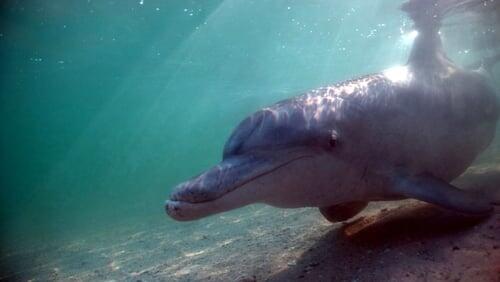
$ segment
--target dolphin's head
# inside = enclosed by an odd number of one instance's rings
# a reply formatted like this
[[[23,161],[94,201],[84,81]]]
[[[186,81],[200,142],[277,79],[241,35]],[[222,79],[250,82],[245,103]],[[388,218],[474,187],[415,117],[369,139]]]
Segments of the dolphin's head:
[[[176,186],[165,206],[167,213],[176,220],[192,220],[257,202],[261,202],[284,207],[295,207],[316,205],[315,199],[323,197],[322,193],[314,195],[313,190],[318,187],[309,187],[317,184],[330,175],[324,168],[341,165],[335,155],[335,150],[339,145],[337,132],[331,129],[331,119],[326,116],[311,118],[307,111],[299,105],[293,104],[281,105],[258,111],[240,123],[226,143],[223,154],[223,159],[220,163],[197,176]]]

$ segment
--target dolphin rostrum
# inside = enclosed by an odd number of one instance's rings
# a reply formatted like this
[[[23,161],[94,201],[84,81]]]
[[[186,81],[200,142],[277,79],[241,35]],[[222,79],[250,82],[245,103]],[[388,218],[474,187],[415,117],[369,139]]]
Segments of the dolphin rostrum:
[[[479,195],[459,189],[448,183],[462,174],[493,139],[498,117],[498,106],[494,91],[480,72],[468,71],[456,66],[446,55],[442,48],[439,30],[442,18],[453,9],[451,3],[471,3],[477,0],[409,0],[401,7],[412,19],[418,32],[406,65],[389,69],[379,73],[313,90],[302,95],[282,101],[256,112],[241,122],[225,144],[222,161],[201,174],[177,186],[165,206],[166,212],[173,218],[181,221],[192,220],[255,203],[264,203],[281,208],[318,207],[326,218],[333,222],[346,220],[361,211],[369,201],[392,200],[411,198],[417,199],[470,215],[485,215],[492,209],[490,201]]]

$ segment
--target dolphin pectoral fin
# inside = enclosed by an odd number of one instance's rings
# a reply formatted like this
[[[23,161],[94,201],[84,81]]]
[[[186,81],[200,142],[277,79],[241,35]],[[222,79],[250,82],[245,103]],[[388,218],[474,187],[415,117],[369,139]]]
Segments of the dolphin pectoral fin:
[[[321,213],[328,221],[333,222],[337,222],[344,221],[348,219],[353,217],[363,210],[368,204],[368,202],[358,201],[353,202],[349,202],[326,207],[319,208]]]
[[[444,208],[456,211],[465,214],[473,216],[484,216],[490,214],[493,208],[489,200],[481,194],[462,190],[444,181],[428,175],[418,176],[403,176],[399,175],[394,177],[391,189],[397,194],[410,198],[416,199],[440,206]]]

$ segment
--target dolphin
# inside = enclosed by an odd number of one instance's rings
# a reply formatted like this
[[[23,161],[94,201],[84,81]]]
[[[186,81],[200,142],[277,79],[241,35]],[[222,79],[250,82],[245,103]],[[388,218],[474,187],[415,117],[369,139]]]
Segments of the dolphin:
[[[496,94],[482,73],[460,68],[447,57],[442,47],[439,31],[441,21],[450,10],[449,0],[409,0],[401,7],[413,19],[418,35],[413,44],[407,64],[355,79],[316,89],[259,110],[242,121],[234,130],[225,145],[221,162],[197,176],[176,186],[165,206],[166,213],[175,220],[184,221],[193,220],[256,203],[263,203],[282,208],[317,207],[327,220],[333,222],[344,221],[356,215],[371,201],[383,201],[413,198],[469,215],[480,216],[488,214],[492,209],[490,200],[486,197],[454,187],[450,182],[463,173],[474,160],[490,143],[494,136],[499,112]],[[461,0],[468,3],[472,0]]]

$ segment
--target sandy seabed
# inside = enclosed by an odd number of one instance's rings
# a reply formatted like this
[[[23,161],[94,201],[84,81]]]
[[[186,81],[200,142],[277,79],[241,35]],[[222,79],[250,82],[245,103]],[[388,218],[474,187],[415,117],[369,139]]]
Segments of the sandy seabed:
[[[76,241],[56,247],[48,247],[3,254],[0,261],[2,268],[0,280],[13,281],[298,281],[500,281],[500,206],[496,206],[493,214],[486,218],[470,218],[424,203],[412,200],[384,203],[373,203],[359,215],[345,223],[332,224],[323,219],[317,209],[282,210],[260,205],[256,205],[191,223],[172,223],[147,229],[132,228],[105,239]],[[485,164],[471,167],[464,175],[455,182],[460,188],[500,191],[500,167]]]

